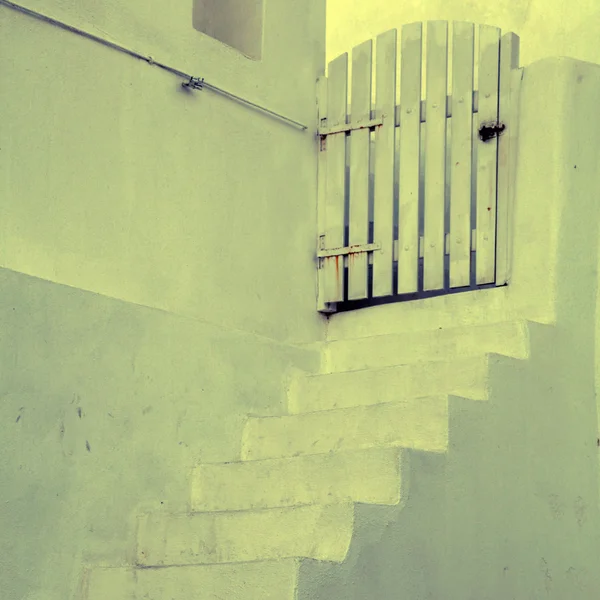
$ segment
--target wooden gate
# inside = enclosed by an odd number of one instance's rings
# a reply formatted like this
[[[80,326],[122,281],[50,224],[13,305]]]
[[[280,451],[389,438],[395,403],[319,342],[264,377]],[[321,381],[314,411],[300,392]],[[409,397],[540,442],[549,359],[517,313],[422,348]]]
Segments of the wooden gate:
[[[374,65],[372,39],[352,49],[350,115],[348,111],[348,53],[342,54],[328,64],[328,75],[318,81],[319,132],[318,195],[318,311],[331,312],[339,309],[338,303],[366,299],[418,297],[434,290],[441,293],[507,283],[509,262],[508,224],[518,89],[523,70],[518,68],[519,38],[511,32],[501,37],[499,28],[464,22],[452,22],[452,65],[449,71],[448,21],[429,21],[426,32],[426,64],[422,63],[423,29],[421,21],[401,28],[400,99],[397,103],[397,29],[378,35]],[[449,72],[452,78],[448,95]],[[422,95],[422,78],[426,84]]]

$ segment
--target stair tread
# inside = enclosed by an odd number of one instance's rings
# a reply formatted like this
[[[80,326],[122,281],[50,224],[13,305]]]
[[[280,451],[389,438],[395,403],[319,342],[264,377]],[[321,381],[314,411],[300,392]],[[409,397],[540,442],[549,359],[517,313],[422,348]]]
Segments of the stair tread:
[[[295,380],[288,389],[288,411],[292,414],[370,404],[392,402],[399,398],[414,398],[420,396],[451,393],[461,395],[474,399],[487,399],[487,381],[489,354],[479,356],[438,361],[432,361],[345,372],[321,374],[308,374]]]
[[[413,330],[389,332],[378,333],[358,337],[334,339],[325,342],[329,344],[343,344],[363,340],[390,337],[402,338],[403,337],[414,337],[419,338],[425,336],[434,335],[439,336],[460,334],[469,335],[488,330],[495,330],[499,328],[518,328],[529,322],[525,319],[515,319],[488,323],[470,324],[462,324],[443,327],[435,327],[430,329],[420,330]]]
[[[319,503],[346,502],[350,501],[377,504],[396,504],[400,503],[401,463],[400,450],[396,448],[373,448],[364,450],[350,450],[331,453],[224,463],[199,465],[192,474],[192,510],[245,510]]]
[[[446,393],[392,402],[315,411],[277,417],[251,417],[247,422],[243,433],[242,456],[245,460],[257,460],[263,458],[293,456],[324,453],[341,450],[394,446],[441,452],[447,450],[448,397]]]
[[[343,339],[370,332],[383,332],[425,331],[438,326],[454,326],[458,316],[465,325],[474,325],[487,324],[519,319],[523,311],[515,311],[506,302],[507,289],[503,286],[491,289],[474,290],[458,294],[441,295],[436,297],[420,299],[418,303],[396,303],[366,308],[362,310],[336,314],[329,322],[327,336],[328,340]]]
[[[98,567],[85,570],[84,577],[88,600],[129,600],[133,598],[152,598],[158,600],[170,600],[174,598],[197,598],[200,589],[202,600],[294,600],[300,562],[296,559],[282,559],[282,560],[186,566],[168,569],[108,568]]]
[[[286,508],[271,508],[262,510],[172,514],[148,514],[139,516],[138,543],[138,564],[152,566],[231,563],[288,558],[312,558],[317,560],[342,561],[347,553],[352,535],[354,516],[353,503],[314,505]]]
[[[326,342],[323,346],[323,374],[334,372],[343,372],[428,361],[440,360],[449,354],[459,357],[470,357],[488,352],[494,352],[524,359],[528,353],[528,336],[527,323],[524,319],[490,324],[439,328],[423,331],[384,334]]]

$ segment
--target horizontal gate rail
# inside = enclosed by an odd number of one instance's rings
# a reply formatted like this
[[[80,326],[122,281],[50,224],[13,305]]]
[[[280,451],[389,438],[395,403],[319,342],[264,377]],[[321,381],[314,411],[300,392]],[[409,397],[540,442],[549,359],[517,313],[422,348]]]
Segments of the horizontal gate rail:
[[[372,112],[371,119],[360,126],[356,126],[352,124],[347,124],[330,128],[322,127],[318,129],[318,135],[323,137],[337,133],[344,132],[348,132],[359,129],[366,128],[372,128],[383,124],[384,117],[375,118],[373,110]],[[420,101],[420,123],[426,123],[426,101]],[[446,95],[446,115],[448,118],[452,116],[452,95]],[[394,107],[394,120],[396,128],[400,126],[400,116],[402,107],[399,105]],[[472,113],[478,113],[478,91],[472,91],[473,97],[472,104],[473,108]]]
[[[507,283],[509,270],[508,230],[514,138],[512,128],[517,110],[519,38],[511,32],[501,37],[499,28],[479,25],[477,49],[474,23],[452,22],[452,88],[448,91],[448,21],[429,21],[425,47],[422,22],[402,26],[400,45],[396,28],[377,36],[374,62],[372,39],[355,47],[352,52],[352,88],[348,112],[348,53],[344,53],[329,63],[327,77],[318,78],[319,127],[318,194],[318,311],[333,312],[341,301],[401,295]],[[425,93],[423,98],[421,75],[424,53],[426,70]],[[396,78],[398,49],[400,53],[399,83]],[[475,56],[479,69],[475,86]],[[400,87],[400,100],[396,103],[397,83]]]

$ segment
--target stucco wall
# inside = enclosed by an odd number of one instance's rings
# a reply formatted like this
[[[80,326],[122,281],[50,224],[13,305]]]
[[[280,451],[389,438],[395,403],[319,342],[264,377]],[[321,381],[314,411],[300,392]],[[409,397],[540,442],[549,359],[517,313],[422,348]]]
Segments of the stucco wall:
[[[502,0],[492,3],[433,0],[425,3],[416,1],[399,3],[386,0],[374,0],[368,4],[356,3],[350,5],[342,0],[327,0],[327,62],[356,45],[392,27],[400,27],[406,23],[431,19],[450,20],[463,20],[500,27],[503,33],[511,31],[520,37],[520,65],[528,65],[549,56],[564,56],[592,63],[600,63],[600,49],[595,36],[600,22],[600,10],[596,1],[566,3],[560,0]],[[328,325],[329,337],[333,339],[374,333],[397,321],[432,319],[424,305],[430,304],[434,310],[447,300],[449,309],[463,308],[461,322],[484,320],[489,308],[495,310],[498,305],[491,300],[497,293],[490,296],[490,303],[483,306],[477,301],[470,302],[467,294],[438,301],[419,303],[424,310],[413,311],[412,315],[400,313],[401,306],[369,309],[351,323],[351,316],[334,316]],[[595,361],[596,397],[600,388],[600,350],[600,296],[598,296],[596,315],[593,321],[596,342]],[[546,145],[537,134],[536,145],[542,153]],[[540,230],[539,218],[535,218],[535,232]],[[539,288],[533,285],[531,294],[539,294]],[[447,311],[442,309],[440,323]],[[541,136],[548,136],[548,131],[540,132]],[[531,239],[532,249],[536,245]],[[523,151],[522,140],[519,147]],[[600,253],[597,260],[600,266]]]
[[[324,69],[325,1],[265,4],[263,59],[257,62],[194,29],[191,3],[131,2],[69,2],[33,0],[25,6],[129,48],[309,126],[304,131],[212,91],[190,91],[181,87],[183,79],[148,63],[0,5],[0,140],[0,209],[2,213],[0,266],[109,296],[285,340],[310,341],[320,338],[323,318],[315,312],[316,182],[316,78]]]
[[[281,378],[291,365],[314,370],[317,356],[268,338],[299,342],[319,339],[321,319],[314,311],[315,131],[302,132],[207,91],[188,93],[166,72],[0,7],[0,101],[10,117],[0,120],[2,162],[0,265],[51,281],[0,269],[0,355],[0,476],[3,486],[0,588],[7,600],[66,600],[75,587],[83,563],[117,565],[132,561],[133,517],[138,510],[178,512],[187,508],[190,468],[195,462],[230,461],[238,456],[243,416],[277,414],[282,408]],[[515,247],[528,262],[516,269],[516,287],[452,297],[440,322],[456,323],[510,304],[515,310],[497,314],[513,317],[524,307],[552,320],[557,299],[568,325],[554,334],[538,334],[536,359],[520,371],[508,360],[494,367],[496,402],[488,415],[454,409],[454,453],[447,458],[413,457],[420,474],[413,488],[413,503],[400,516],[371,508],[358,515],[358,531],[349,563],[340,567],[321,565],[315,579],[320,588],[300,590],[303,598],[383,598],[401,589],[454,597],[493,597],[500,562],[509,569],[516,590],[548,592],[545,566],[554,578],[553,597],[561,600],[574,589],[598,589],[592,554],[597,548],[597,478],[589,467],[595,459],[591,322],[595,295],[595,220],[586,218],[583,238],[591,253],[579,252],[582,233],[574,217],[560,230],[571,201],[583,212],[594,210],[598,155],[586,151],[596,135],[586,115],[597,105],[597,66],[545,61],[532,77],[522,135],[518,222],[523,224]],[[154,5],[49,4],[40,0],[29,5],[153,54],[156,58],[313,125],[314,81],[322,51],[322,3],[277,5],[266,24],[264,63],[253,63],[191,29],[191,7],[175,6],[157,19]],[[433,303],[415,303],[332,317],[330,338],[391,331],[398,319],[431,319]],[[511,517],[520,554],[512,554],[510,545],[465,560],[457,554],[443,564],[444,551],[482,534],[495,541]],[[577,469],[561,479],[545,471],[527,489],[519,488],[529,471],[510,471],[524,454],[532,459],[552,452],[559,472]],[[490,458],[491,442],[510,444],[516,412],[523,427],[542,414],[551,415],[530,437],[525,430],[500,466]],[[498,25],[522,35],[522,65],[528,62],[521,30],[471,11],[463,18]],[[547,533],[546,541],[570,539],[550,556],[538,553],[537,540]],[[515,515],[524,503],[540,519],[524,524]],[[514,487],[498,491],[494,468],[501,468]],[[468,530],[474,513],[487,524],[481,533]],[[448,547],[438,542],[437,530],[448,525]],[[427,8],[396,23],[429,18]],[[545,161],[552,178],[536,168],[534,158]],[[537,111],[545,94],[556,101]],[[422,529],[420,515],[437,516]],[[559,350],[549,358],[542,351],[553,344]],[[493,505],[504,492],[501,516]],[[484,576],[484,589],[468,575]],[[573,389],[578,403],[563,402]],[[412,560],[409,568],[398,569],[399,560]],[[587,528],[581,530],[582,498]],[[538,489],[545,503],[527,494]],[[558,53],[549,41],[545,55]],[[556,292],[555,281],[569,282]],[[576,103],[585,90],[587,104]],[[483,485],[471,476],[478,469]],[[374,34],[392,26],[388,20]],[[519,293],[520,301],[503,298]]]
[[[286,342],[311,342],[323,336],[323,317],[316,313],[315,266],[316,221],[315,82],[324,69],[325,2],[266,3],[262,60],[256,62],[194,29],[191,3],[62,1],[30,1],[25,6],[141,53],[309,126],[305,131],[209,90],[189,91],[180,86],[184,79],[102,45],[0,5],[0,283],[1,423],[0,478],[2,482],[0,596],[7,600],[65,600],[73,597],[84,564],[119,565],[133,561],[136,511],[186,511],[189,500],[189,471],[198,462],[234,460],[239,455],[242,423],[248,413],[275,414],[283,409],[282,379],[291,365],[314,370],[320,357]]]
[[[189,509],[191,468],[199,462],[217,462],[239,459],[243,422],[248,414],[280,414],[285,403],[282,379],[290,365],[309,370],[317,369],[318,355],[252,334],[232,330],[0,269],[0,477],[2,492],[0,515],[0,594],[3,600],[71,600],[84,564],[117,566],[132,563],[135,544],[135,515],[139,512],[184,512]]]
[[[462,20],[499,27],[505,32],[512,31],[521,38],[521,64],[525,65],[549,56],[567,56],[580,60],[600,63],[600,49],[597,44],[596,33],[600,25],[600,9],[594,0],[570,3],[559,0],[499,0],[493,3],[458,0],[439,0],[396,2],[389,0],[375,0],[349,3],[342,0],[327,0],[327,61],[331,60],[354,46],[391,28],[415,21],[438,20]]]
[[[455,397],[450,397],[449,448],[445,456],[411,452],[407,503],[398,507],[359,506],[356,511],[356,531],[348,557],[343,564],[310,562],[303,566],[300,600],[382,600],[394,597],[431,600],[563,598],[591,599],[598,597],[600,536],[597,418],[595,371],[597,336],[594,326],[598,283],[599,147],[596,141],[600,125],[591,108],[600,100],[600,66],[564,58],[549,58],[525,67],[522,86],[514,219],[514,282],[505,288],[366,309],[359,314],[332,315],[329,326],[330,340],[377,334],[499,321],[520,315],[546,322],[531,324],[531,355],[526,361],[494,355],[490,360],[489,400],[481,402]]]

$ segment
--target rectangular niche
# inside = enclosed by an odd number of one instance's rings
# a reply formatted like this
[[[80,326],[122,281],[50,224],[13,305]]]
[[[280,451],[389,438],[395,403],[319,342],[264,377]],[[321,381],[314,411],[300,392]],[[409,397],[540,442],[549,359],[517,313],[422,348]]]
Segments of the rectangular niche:
[[[249,58],[260,61],[262,57],[263,23],[263,10],[264,0],[193,0],[193,28],[237,50]]]

